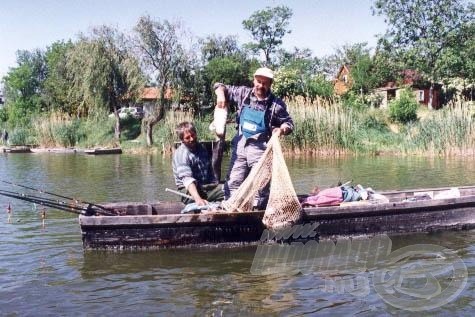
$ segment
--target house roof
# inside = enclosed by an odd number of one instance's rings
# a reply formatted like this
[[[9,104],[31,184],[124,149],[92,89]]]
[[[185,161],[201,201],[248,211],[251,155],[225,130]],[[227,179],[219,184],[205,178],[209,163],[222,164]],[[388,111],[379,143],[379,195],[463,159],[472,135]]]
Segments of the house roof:
[[[349,73],[350,71],[350,65],[346,64],[343,64],[339,69],[338,73],[337,71],[336,79],[338,79],[343,71],[346,71],[344,72]]]
[[[159,94],[160,90],[158,87],[145,87],[142,92],[140,99],[145,100],[154,100],[158,99]],[[172,89],[168,88],[165,93],[165,99],[172,99],[173,95]]]
[[[406,69],[401,72],[402,77],[402,81],[398,84],[397,82],[393,81],[386,82],[383,86],[377,88],[376,90],[390,90],[402,88],[404,86],[410,86],[416,88],[424,88],[429,86],[429,84],[423,80],[422,76],[415,70],[410,69]],[[434,83],[434,87],[439,88],[442,86],[438,83]]]

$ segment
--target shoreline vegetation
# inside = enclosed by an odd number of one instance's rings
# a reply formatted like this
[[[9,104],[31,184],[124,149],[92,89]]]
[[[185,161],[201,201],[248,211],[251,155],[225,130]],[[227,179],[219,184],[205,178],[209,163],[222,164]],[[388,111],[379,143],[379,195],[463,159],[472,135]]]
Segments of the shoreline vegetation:
[[[473,102],[461,102],[446,106],[439,110],[429,110],[421,105],[417,110],[417,119],[403,124],[391,121],[388,109],[368,108],[360,109],[345,106],[336,102],[319,102],[311,103],[300,100],[287,101],[290,113],[294,120],[295,126],[294,132],[282,139],[283,148],[287,155],[302,156],[390,155],[449,156],[470,156],[475,154],[475,124]],[[214,135],[208,128],[212,118],[212,113],[205,115],[194,115],[190,112],[168,111],[164,119],[157,126],[154,132],[155,145],[147,146],[140,120],[129,118],[122,121],[123,127],[120,142],[114,140],[114,121],[105,114],[86,119],[75,119],[59,113],[49,113],[47,117],[39,117],[33,121],[29,129],[15,129],[10,132],[9,144],[24,145],[32,145],[34,152],[82,152],[87,149],[121,147],[124,153],[139,154],[170,154],[177,139],[175,135],[175,128],[178,123],[186,120],[195,122],[201,141],[214,141]],[[235,133],[234,116],[230,115],[226,139],[231,140]]]

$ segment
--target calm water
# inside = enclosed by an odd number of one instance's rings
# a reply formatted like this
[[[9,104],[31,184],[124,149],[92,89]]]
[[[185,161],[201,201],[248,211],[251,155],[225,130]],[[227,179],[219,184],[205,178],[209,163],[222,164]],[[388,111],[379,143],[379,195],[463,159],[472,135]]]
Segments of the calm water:
[[[338,291],[338,287],[324,287],[345,277],[345,272],[335,272],[331,275],[317,274],[254,275],[249,272],[257,247],[209,250],[172,250],[148,252],[114,252],[83,251],[78,221],[75,215],[57,211],[48,211],[44,228],[38,211],[26,203],[10,200],[0,195],[0,315],[16,316],[75,315],[128,316],[156,315],[197,316],[260,315],[349,315],[364,316],[399,315],[472,315],[475,309],[474,276],[475,247],[473,231],[451,232],[427,235],[411,235],[392,237],[392,250],[421,243],[443,246],[454,251],[457,257],[462,260],[468,271],[467,284],[454,300],[438,308],[417,313],[397,308],[383,300],[373,288],[371,271],[359,276],[369,282],[369,292],[363,296],[356,296],[348,291]],[[163,191],[167,187],[173,188],[170,159],[159,156],[117,155],[97,157],[67,154],[6,154],[0,153],[0,180],[5,180],[92,202],[169,200],[177,198]],[[475,159],[442,159],[378,157],[372,158],[318,159],[300,158],[286,159],[297,193],[309,192],[314,186],[327,187],[349,180],[377,190],[405,188],[466,185],[475,185]],[[1,183],[0,189],[23,192],[20,188]],[[7,220],[6,205],[12,204],[13,212],[10,224]],[[458,278],[443,276],[445,284]],[[422,258],[415,265],[421,264],[428,259]]]

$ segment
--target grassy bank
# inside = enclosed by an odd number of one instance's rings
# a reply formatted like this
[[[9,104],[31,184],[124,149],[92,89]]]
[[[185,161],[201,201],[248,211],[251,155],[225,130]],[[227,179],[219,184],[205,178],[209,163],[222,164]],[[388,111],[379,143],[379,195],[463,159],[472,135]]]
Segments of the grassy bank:
[[[418,120],[405,124],[391,122],[388,111],[384,109],[376,109],[368,108],[361,110],[346,107],[337,102],[313,104],[300,101],[288,102],[290,115],[294,118],[295,131],[283,139],[284,147],[289,153],[309,155],[328,155],[332,156],[351,154],[379,155],[388,153],[399,155],[472,155],[475,151],[475,122],[472,107],[469,102],[431,112],[424,107],[418,109]],[[154,146],[147,148],[141,129],[140,121],[132,118],[121,121],[122,127],[122,135],[119,144],[114,139],[114,120],[105,114],[83,120],[67,117],[58,113],[54,113],[34,119],[29,128],[17,128],[10,131],[10,144],[36,144],[42,147],[110,147],[120,145],[125,151],[139,153],[170,153],[176,140],[175,128],[178,123],[186,120],[195,122],[201,140],[214,140],[213,134],[208,128],[212,115],[194,117],[188,112],[169,112],[166,116],[154,129]],[[235,133],[235,123],[229,123],[227,136],[229,140]]]

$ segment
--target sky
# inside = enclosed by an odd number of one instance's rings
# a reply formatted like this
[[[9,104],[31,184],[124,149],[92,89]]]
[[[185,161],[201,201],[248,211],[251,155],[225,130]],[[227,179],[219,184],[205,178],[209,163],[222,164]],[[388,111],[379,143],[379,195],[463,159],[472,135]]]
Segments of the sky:
[[[384,33],[386,26],[382,17],[372,15],[371,10],[372,0],[238,0],[234,1],[224,0],[43,0],[0,0],[0,79],[4,76],[11,67],[16,67],[16,51],[23,50],[45,49],[56,41],[72,39],[76,40],[79,33],[88,33],[92,27],[102,25],[113,26],[126,33],[131,32],[141,15],[148,15],[158,20],[181,21],[184,27],[196,38],[211,35],[237,35],[240,44],[251,41],[250,34],[242,27],[242,21],[250,17],[254,12],[270,7],[284,5],[292,9],[293,13],[289,26],[291,33],[283,37],[283,47],[290,50],[295,47],[311,49],[314,56],[321,57],[334,53],[336,49],[346,44],[366,42],[371,49],[376,46],[376,35]]]

